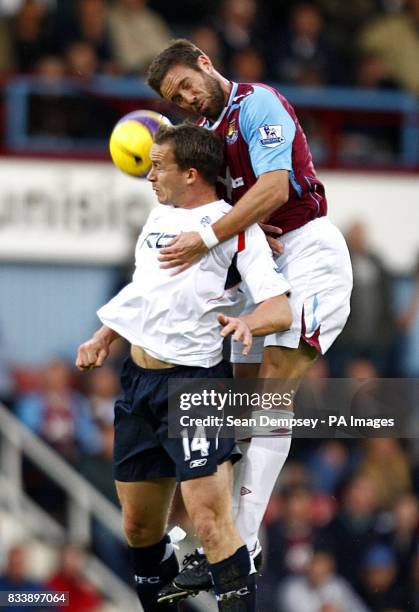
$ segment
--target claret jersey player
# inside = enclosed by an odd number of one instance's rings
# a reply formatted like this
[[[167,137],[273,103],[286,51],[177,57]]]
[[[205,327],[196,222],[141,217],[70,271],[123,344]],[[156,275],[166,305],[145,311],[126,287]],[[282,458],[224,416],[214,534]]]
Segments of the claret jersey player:
[[[262,84],[232,83],[229,99],[217,120],[212,123],[203,116],[197,123],[218,132],[224,139],[224,168],[217,184],[218,194],[233,205],[249,190],[261,174],[277,170],[287,170],[289,174],[289,200],[265,219],[265,223],[281,228],[284,252],[276,258],[277,267],[292,286],[291,304],[293,315],[293,324],[291,330],[256,339],[248,356],[241,355],[240,343],[234,343],[232,361],[237,362],[261,362],[263,346],[274,345],[297,348],[301,338],[322,353],[328,349],[344,327],[350,310],[349,302],[352,285],[352,270],[348,250],[341,232],[327,219],[327,203],[324,186],[317,177],[306,138],[290,103],[274,89]],[[251,307],[252,297],[248,295],[246,311]]]

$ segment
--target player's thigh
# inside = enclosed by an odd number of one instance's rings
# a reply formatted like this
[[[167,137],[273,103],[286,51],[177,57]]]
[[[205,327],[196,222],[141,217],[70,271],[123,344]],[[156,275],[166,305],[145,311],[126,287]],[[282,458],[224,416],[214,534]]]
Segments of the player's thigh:
[[[164,534],[171,504],[176,486],[176,482],[174,478],[160,478],[155,480],[136,482],[129,482],[115,481],[118,496],[123,510],[124,522],[125,526],[135,526],[151,532]]]
[[[259,374],[260,378],[264,378],[286,380],[292,380],[299,381],[305,376],[311,367],[319,357],[319,352],[313,347],[308,345],[305,341],[301,340],[297,349],[280,346],[269,346],[265,347]]]
[[[260,363],[234,363],[233,367],[234,377],[236,379],[255,379],[259,376]]]
[[[213,517],[217,519],[230,519],[232,516],[232,493],[233,471],[232,465],[230,461],[226,461],[218,466],[218,470],[212,475],[190,480],[186,480],[181,483],[181,490],[186,509],[191,520],[203,512],[207,512]]]

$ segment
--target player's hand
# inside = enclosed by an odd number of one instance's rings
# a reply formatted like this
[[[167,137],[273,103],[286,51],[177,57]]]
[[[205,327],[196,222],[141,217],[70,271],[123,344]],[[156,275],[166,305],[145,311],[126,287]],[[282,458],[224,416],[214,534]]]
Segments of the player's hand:
[[[177,268],[172,275],[176,275],[192,266],[192,264],[200,259],[209,251],[198,232],[184,232],[175,237],[167,247],[160,249],[159,259],[161,268]]]
[[[108,356],[110,350],[109,343],[105,340],[101,338],[94,338],[94,337],[79,346],[75,364],[78,369],[82,371],[88,371],[95,368],[101,367]]]
[[[220,334],[223,338],[233,333],[232,339],[235,341],[241,341],[243,344],[243,349],[242,354],[246,356],[249,352],[252,345],[253,338],[249,327],[243,319],[236,317],[230,317],[220,313],[217,318],[222,327]]]
[[[266,235],[266,238],[271,249],[273,253],[273,255],[277,255],[281,254],[284,250],[284,245],[279,239],[267,234],[275,234],[279,236],[283,233],[282,229],[265,223],[260,222],[259,225]]]

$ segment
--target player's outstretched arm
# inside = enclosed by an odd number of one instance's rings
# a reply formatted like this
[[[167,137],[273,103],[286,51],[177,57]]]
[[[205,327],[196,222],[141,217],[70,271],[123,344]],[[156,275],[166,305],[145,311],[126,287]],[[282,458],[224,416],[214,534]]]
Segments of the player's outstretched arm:
[[[118,333],[104,325],[100,329],[96,331],[92,338],[79,346],[75,364],[77,368],[83,371],[87,371],[102,366],[109,354],[111,344],[115,339],[119,337]]]
[[[254,310],[248,314],[241,317],[247,324],[251,331],[253,336],[264,336],[273,333],[284,331],[290,328],[292,323],[292,314],[288,298],[285,293],[268,299],[258,304]]]
[[[222,242],[238,234],[254,223],[263,222],[275,210],[281,206],[289,199],[289,189],[288,170],[278,170],[262,174],[255,183],[235,205],[233,209],[211,226],[217,241]],[[176,237],[168,246],[160,250],[159,259],[162,268],[177,268],[176,273],[182,272],[203,256],[211,246],[205,244],[200,232],[185,232]],[[280,229],[262,225],[264,231],[277,232],[278,236],[282,233]],[[269,240],[270,246],[277,252],[281,251],[280,245],[275,246],[274,240]]]
[[[241,341],[243,344],[243,355],[248,354],[252,344],[252,336],[264,336],[268,334],[286,330],[291,326],[292,320],[292,315],[288,298],[284,295],[280,295],[268,299],[260,304],[249,314],[238,317],[230,317],[223,314],[218,314],[218,320],[222,327],[221,336],[225,337],[231,334],[234,341]]]
[[[216,222],[212,227],[219,241],[222,242],[243,231],[253,224],[261,222],[268,218],[271,213],[282,206],[289,199],[289,174],[287,170],[276,170],[260,175],[256,182],[240,199],[229,212]]]

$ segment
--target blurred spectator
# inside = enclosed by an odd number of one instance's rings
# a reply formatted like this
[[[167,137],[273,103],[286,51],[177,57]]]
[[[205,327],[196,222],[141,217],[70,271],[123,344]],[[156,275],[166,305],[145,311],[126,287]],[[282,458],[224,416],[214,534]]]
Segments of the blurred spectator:
[[[64,610],[68,612],[99,612],[99,607],[102,602],[102,597],[96,589],[85,577],[86,552],[83,549],[72,545],[67,545],[61,552],[60,565],[56,574],[51,577],[47,584],[48,589],[59,592],[69,592],[69,604],[56,606],[58,610]]]
[[[362,579],[362,596],[367,605],[375,612],[402,612],[406,610],[407,600],[407,595],[406,591],[396,580],[396,561],[394,552],[390,547],[380,544],[376,544],[367,550],[361,565]]]
[[[397,360],[399,367],[399,372],[401,376],[412,377],[419,377],[419,256],[418,254],[412,276],[411,278],[403,279],[398,283],[397,300],[398,304],[398,315],[397,322],[400,333]]]
[[[355,85],[362,88],[371,89],[400,89],[400,84],[391,76],[389,68],[381,54],[374,52],[364,52],[359,57],[357,62],[355,80]]]
[[[90,403],[90,409],[92,417],[96,423],[108,425],[109,424],[113,425],[114,413],[114,406],[116,398],[120,390],[119,376],[115,368],[110,365],[107,364],[90,372],[88,378],[87,396]]]
[[[326,551],[319,550],[314,552],[302,576],[294,576],[283,581],[279,588],[278,595],[279,611],[284,612],[369,612],[366,607],[347,581],[336,574],[334,557]]]
[[[267,557],[270,561],[269,567],[278,579],[290,573],[299,573],[303,571],[307,564],[312,552],[313,537],[312,514],[312,494],[307,488],[300,486],[286,491],[283,495],[283,511],[280,521],[268,526],[267,532],[268,550]]]
[[[329,363],[333,376],[342,376],[349,362],[355,358],[365,358],[370,359],[378,370],[378,375],[387,375],[391,347],[395,337],[395,321],[392,309],[392,291],[391,278],[379,256],[372,252],[368,244],[368,238],[366,226],[361,222],[355,222],[349,228],[346,234],[346,238],[351,256],[353,271],[353,290],[351,300],[351,312],[346,326],[328,355]]]
[[[171,27],[176,37],[188,36],[189,31],[196,26],[197,20],[201,23],[209,23],[212,19],[216,10],[223,0],[216,0],[212,2],[208,2],[208,0],[182,0],[182,2],[173,3],[166,0],[149,0],[150,7],[157,12]]]
[[[13,44],[10,24],[8,20],[0,17],[0,73],[8,72],[15,68],[15,61],[13,49]]]
[[[99,427],[99,431],[101,439],[100,450],[94,454],[83,455],[78,464],[78,471],[88,480],[110,501],[119,507],[113,476],[112,467],[113,443],[114,439],[113,424],[102,422]]]
[[[343,492],[341,506],[337,515],[329,524],[317,533],[317,543],[323,548],[330,550],[336,559],[338,571],[343,576],[355,586],[359,578],[360,565],[367,549],[378,540],[375,526],[378,507],[378,499],[374,481],[366,475],[358,474],[349,481]]]
[[[49,53],[53,46],[53,41],[52,22],[50,16],[47,11],[45,4],[37,0],[25,0],[22,7],[15,17],[12,22],[12,38],[17,70],[23,72],[29,72],[33,69],[40,57]]]
[[[270,609],[276,596],[277,586],[279,580],[291,574],[298,574],[303,572],[312,554],[314,538],[314,531],[312,521],[313,510],[312,505],[313,500],[310,490],[304,486],[296,486],[286,489],[281,496],[275,496],[271,501],[267,511],[267,522],[264,537],[266,556],[266,565],[258,585],[258,597],[260,610]]]
[[[215,28],[205,25],[199,25],[191,30],[188,36],[191,41],[205,53],[210,57],[212,62],[216,69],[222,73],[226,70],[223,64],[223,52],[220,38]]]
[[[122,69],[126,73],[144,73],[152,59],[170,42],[171,35],[167,25],[159,15],[147,7],[147,0],[114,0],[113,4],[109,10],[109,26],[115,52],[115,57]]]
[[[360,34],[359,39],[359,48],[363,51],[371,51],[381,55],[388,67],[391,77],[415,94],[419,94],[419,0],[406,0],[406,10],[401,14],[382,16],[367,24]]]
[[[353,76],[352,72],[353,68],[355,51],[354,46],[354,38],[361,27],[375,17],[380,14],[380,0],[351,0],[351,2],[343,2],[336,0],[316,0],[317,5],[323,13],[326,22],[327,30],[331,43],[335,48],[341,59],[341,65],[343,68],[343,77],[342,82],[349,84]]]
[[[371,438],[365,441],[365,449],[364,458],[360,467],[361,471],[374,481],[378,502],[381,508],[391,508],[401,495],[411,490],[411,482],[408,458],[397,439],[393,438]]]
[[[337,440],[326,440],[320,444],[310,457],[308,464],[310,470],[312,485],[314,490],[332,495],[335,493],[341,482],[347,475],[349,467],[349,457],[348,450],[343,443]]]
[[[66,77],[66,66],[64,60],[60,57],[56,55],[46,55],[41,57],[38,61],[35,66],[35,74],[43,79],[49,80],[53,82],[62,78]]]
[[[114,72],[116,69],[114,58],[114,51],[108,25],[108,21],[107,8],[105,0],[78,0],[74,5],[74,11],[71,19],[63,20],[57,22],[57,44],[63,54],[74,43],[85,43],[87,47],[92,48],[100,71],[110,72]]]
[[[231,75],[234,80],[238,82],[251,82],[249,83],[262,82],[265,78],[265,68],[264,59],[259,50],[253,47],[247,47],[247,48],[234,52],[231,58]]]
[[[315,5],[307,3],[299,3],[292,10],[289,20],[288,25],[273,34],[269,60],[269,64],[273,71],[273,78],[285,82],[313,86],[339,82],[340,75],[336,62],[336,52],[329,42],[320,10]]]
[[[415,558],[417,552],[419,541],[419,506],[418,499],[411,493],[405,493],[396,501],[391,514],[391,522],[383,537],[386,544],[390,546],[395,553],[397,562],[397,579],[400,584],[404,583],[407,589],[407,584],[411,570],[414,566]]]
[[[95,48],[92,44],[80,40],[78,41],[73,41],[66,50],[65,54],[67,73],[70,77],[82,78],[86,80],[90,79],[99,72],[99,63]]]
[[[52,137],[66,137],[69,133],[68,117],[71,112],[69,108],[69,99],[61,93],[61,89],[60,80],[66,76],[66,64],[64,59],[57,55],[46,55],[41,57],[35,65],[34,74],[38,76],[43,85],[48,87],[42,93],[31,95],[29,99],[28,118],[28,130],[31,135],[36,135]]]
[[[339,144],[339,158],[342,162],[352,164],[370,164],[373,158],[375,164],[390,164],[394,162],[400,149],[400,129],[396,122],[380,119],[380,115],[375,119],[368,115],[349,115],[345,118]],[[350,82],[357,87],[370,90],[390,89],[395,90],[400,89],[400,85],[391,74],[385,61],[381,55],[373,52],[365,52],[357,55],[354,61],[354,75]]]
[[[40,436],[58,452],[70,462],[75,462],[78,458],[81,451],[87,453],[96,453],[100,447],[100,438],[91,416],[87,399],[74,390],[71,385],[71,378],[72,374],[70,368],[65,362],[55,359],[45,366],[43,373],[43,387],[41,391],[27,394],[17,398],[16,405],[16,412],[19,419],[30,429]]]
[[[0,592],[4,593],[11,592],[37,592],[46,590],[46,585],[31,580],[28,576],[28,570],[27,551],[22,545],[15,545],[8,549],[5,567],[0,575]],[[4,612],[11,612],[9,611],[21,612],[27,610],[27,606],[14,604],[13,606],[0,606]],[[37,606],[31,605],[31,609],[40,611],[45,609],[41,606]]]
[[[223,0],[217,22],[216,28],[220,37],[223,51],[223,62],[228,73],[232,73],[232,60],[234,53],[252,47],[259,49],[264,49],[266,41],[261,33],[260,26],[260,17],[256,0]]]

